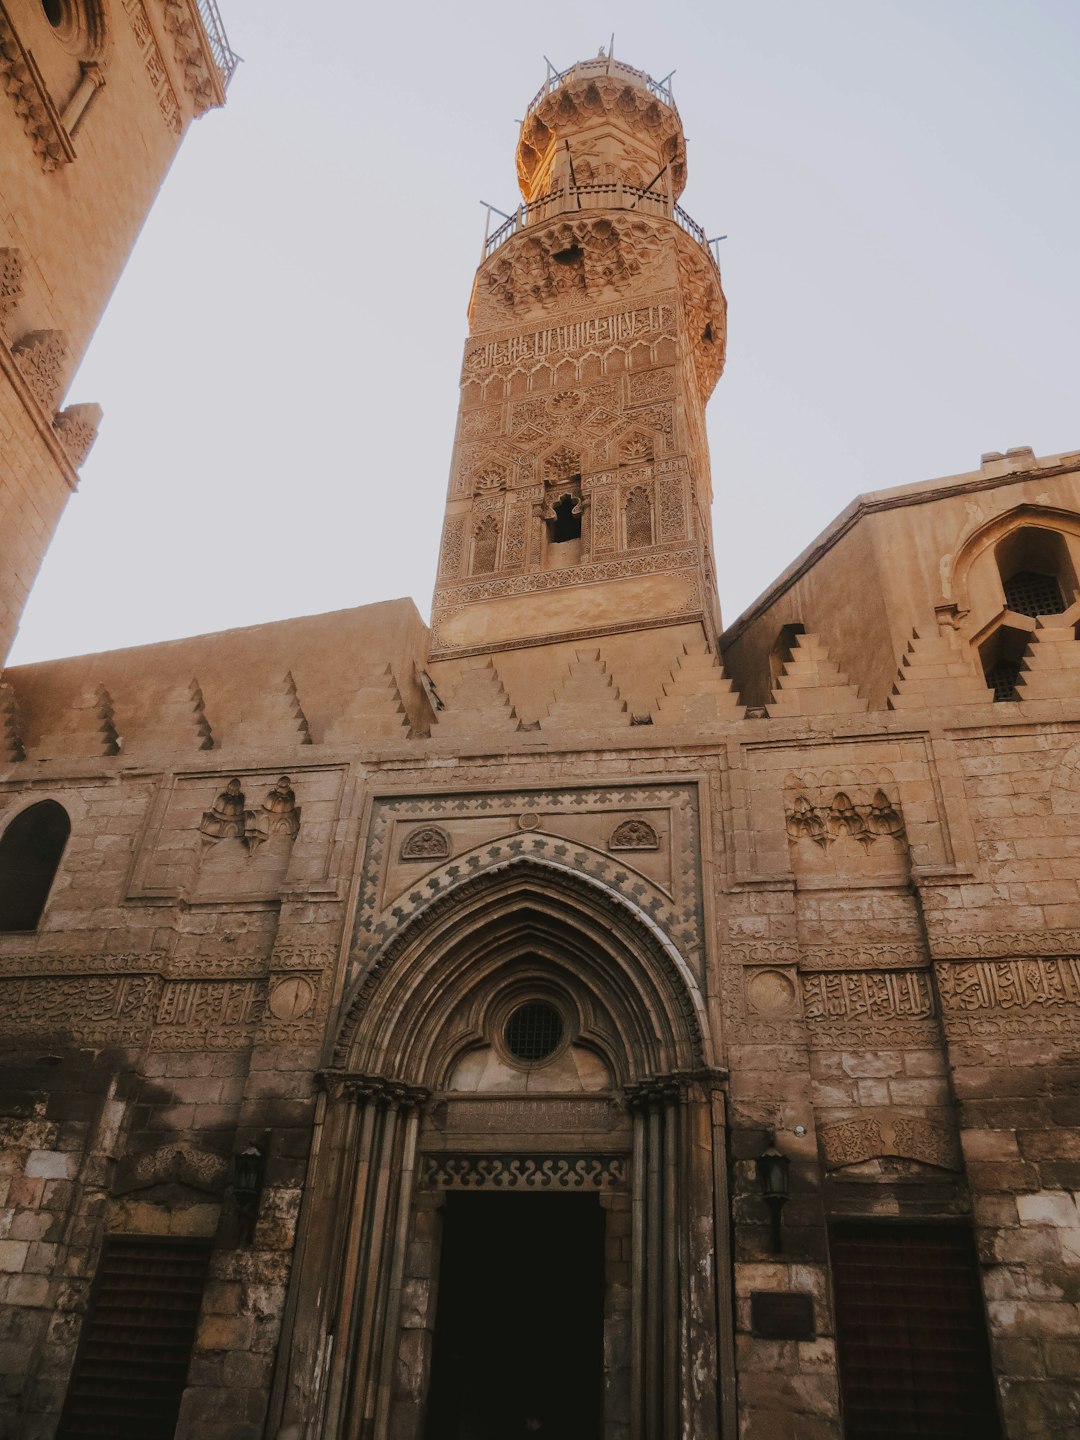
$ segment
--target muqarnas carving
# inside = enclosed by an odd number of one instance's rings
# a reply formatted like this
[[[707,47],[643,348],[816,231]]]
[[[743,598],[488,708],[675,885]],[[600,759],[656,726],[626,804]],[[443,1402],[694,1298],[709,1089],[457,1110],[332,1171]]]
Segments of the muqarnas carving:
[[[291,839],[298,833],[300,821],[300,809],[296,804],[296,798],[289,776],[283,775],[266,795],[258,810],[245,810],[244,837],[252,855],[264,843],[272,837],[281,836]]]
[[[221,840],[240,839],[245,843],[250,853],[255,854],[261,845],[273,836],[283,836],[291,840],[299,830],[300,812],[289,776],[281,776],[257,809],[247,808],[245,795],[238,777],[231,778],[223,791],[218,794],[211,809],[205,812],[198,828],[207,844]]]
[[[877,838],[887,837],[899,841],[906,837],[901,813],[881,789],[877,789],[869,802],[857,803],[844,791],[838,791],[829,806],[815,805],[803,794],[795,798],[786,817],[786,831],[793,841],[808,840],[824,848],[843,838],[851,839],[868,849]]]
[[[414,830],[407,836],[401,847],[400,856],[402,860],[420,860],[448,858],[450,854],[450,843],[448,835],[442,829],[432,826],[425,826]]]
[[[219,793],[210,810],[204,812],[198,830],[207,842],[232,838],[243,838],[245,827],[245,796],[239,778],[233,777],[228,781],[225,789]]]
[[[656,831],[652,825],[644,819],[636,818],[621,822],[612,833],[609,842],[609,850],[655,850],[659,848],[659,839]]]

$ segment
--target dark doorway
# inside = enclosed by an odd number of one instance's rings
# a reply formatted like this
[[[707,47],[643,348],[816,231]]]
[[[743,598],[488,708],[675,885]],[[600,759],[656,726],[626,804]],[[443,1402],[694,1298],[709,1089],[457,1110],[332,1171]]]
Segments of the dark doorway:
[[[580,1440],[600,1440],[602,1421],[604,1215],[596,1195],[449,1195],[444,1224],[432,1373],[426,1440]]]
[[[966,1226],[854,1224],[836,1226],[831,1241],[837,1313],[837,1332],[846,1440],[998,1440],[1000,1431],[972,1236]]]

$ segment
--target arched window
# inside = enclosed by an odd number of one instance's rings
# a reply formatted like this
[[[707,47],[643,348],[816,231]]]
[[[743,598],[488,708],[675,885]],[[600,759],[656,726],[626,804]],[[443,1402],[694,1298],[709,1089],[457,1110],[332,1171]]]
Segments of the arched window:
[[[1006,606],[1009,610],[1032,617],[1062,613],[1077,596],[1077,580],[1065,540],[1059,532],[1038,526],[1022,526],[1005,537],[994,549]]]
[[[54,801],[46,800],[29,807],[12,820],[0,839],[0,931],[31,931],[36,929],[46,904],[70,831],[70,821],[64,808]]]
[[[582,532],[582,523],[580,506],[573,495],[565,494],[553,506],[554,519],[552,523],[551,536],[552,543],[557,544],[580,539]]]

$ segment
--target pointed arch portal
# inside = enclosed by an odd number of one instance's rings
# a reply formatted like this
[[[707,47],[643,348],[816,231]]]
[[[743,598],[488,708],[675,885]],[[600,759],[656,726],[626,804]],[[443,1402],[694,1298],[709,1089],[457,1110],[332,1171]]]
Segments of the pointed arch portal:
[[[718,1377],[731,1372],[727,1245],[723,1073],[715,1068],[705,1006],[692,972],[655,922],[625,897],[567,867],[520,857],[453,887],[411,918],[380,950],[345,998],[329,1064],[288,1313],[290,1362],[278,1385],[274,1434],[355,1440],[457,1440],[457,1436],[558,1435],[564,1440],[659,1440],[727,1434],[732,1398]]]

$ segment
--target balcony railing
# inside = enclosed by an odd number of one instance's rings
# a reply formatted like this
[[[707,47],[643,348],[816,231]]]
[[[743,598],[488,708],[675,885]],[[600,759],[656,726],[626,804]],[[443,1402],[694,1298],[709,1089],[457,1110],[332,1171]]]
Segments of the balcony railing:
[[[558,72],[551,68],[544,83],[527,108],[526,115],[531,114],[546,97],[560,88],[570,76],[579,73],[606,75],[621,73],[631,75],[640,81],[651,94],[678,114],[670,84],[666,81],[656,81],[648,74],[611,57],[599,56],[594,59],[579,62],[562,72]]]
[[[487,259],[518,231],[559,215],[590,209],[634,210],[649,216],[671,219],[708,254],[714,266],[719,270],[716,240],[710,241],[702,227],[681,207],[660,190],[644,189],[620,181],[558,186],[529,204],[520,205],[496,230],[485,235],[482,258]]]
[[[215,63],[221,76],[223,86],[227,88],[240,59],[231,49],[216,0],[196,0],[199,16],[206,34]]]

